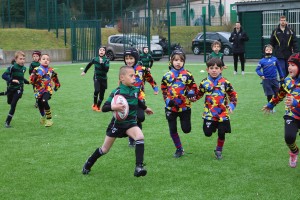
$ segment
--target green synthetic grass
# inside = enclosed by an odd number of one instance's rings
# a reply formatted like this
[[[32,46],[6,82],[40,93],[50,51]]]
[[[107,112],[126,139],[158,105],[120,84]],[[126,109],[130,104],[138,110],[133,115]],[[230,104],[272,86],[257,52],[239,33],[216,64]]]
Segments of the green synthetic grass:
[[[299,168],[293,169],[288,166],[288,150],[284,143],[283,132],[283,103],[276,107],[276,114],[264,115],[260,110],[266,102],[258,76],[254,72],[255,66],[246,66],[246,71],[252,71],[244,76],[232,74],[233,69],[227,69],[223,73],[231,82],[238,93],[238,101],[237,108],[231,116],[232,134],[227,134],[223,154],[223,160],[219,161],[214,158],[213,151],[216,145],[217,133],[210,138],[205,137],[202,131],[202,123],[203,99],[193,104],[192,112],[192,130],[190,134],[184,134],[180,131],[180,135],[186,154],[181,158],[177,159],[173,158],[175,148],[168,132],[168,127],[164,114],[162,94],[155,96],[148,83],[146,84],[147,104],[156,114],[147,117],[143,125],[143,130],[145,137],[145,161],[148,172],[147,176],[138,178],[133,176],[135,162],[134,149],[130,149],[127,145],[127,139],[117,139],[110,152],[99,159],[88,176],[81,175],[81,169],[88,156],[103,143],[106,128],[111,118],[112,113],[96,113],[91,110],[93,92],[92,73],[94,69],[90,69],[85,77],[80,76],[81,69],[85,64],[54,66],[59,75],[62,86],[60,90],[52,96],[50,101],[53,117],[54,125],[48,129],[39,124],[39,112],[34,106],[34,98],[31,86],[25,86],[25,92],[17,107],[16,112],[11,124],[14,128],[6,129],[3,125],[10,107],[6,103],[6,97],[0,96],[0,158],[0,189],[1,199],[157,199],[237,199],[299,199],[298,189],[300,174]],[[117,86],[117,79],[118,69],[124,62],[111,62],[108,87],[105,97]],[[198,72],[205,66],[194,63],[187,63],[185,67],[192,72],[198,84],[207,74]],[[154,63],[152,73],[156,81],[160,83],[161,77],[167,70],[167,63]],[[0,89],[5,90],[5,81],[0,81]],[[0,69],[1,75],[5,69]]]

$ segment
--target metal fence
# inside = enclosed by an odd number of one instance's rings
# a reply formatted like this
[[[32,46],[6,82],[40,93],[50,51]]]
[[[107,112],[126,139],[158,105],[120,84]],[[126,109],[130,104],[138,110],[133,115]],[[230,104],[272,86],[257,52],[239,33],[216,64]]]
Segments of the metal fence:
[[[200,26],[204,23],[215,26],[229,23],[229,17],[226,17],[224,6],[224,0],[215,0],[193,1],[186,0],[182,2],[174,0],[169,0],[169,4],[154,4],[149,7],[147,3],[149,1],[145,1],[145,5],[127,8],[115,8],[112,6],[118,2],[122,2],[122,0],[116,0],[106,1],[107,4],[112,4],[110,9],[103,10],[101,7],[100,1],[94,0],[2,0],[0,3],[0,27],[5,28],[23,27],[37,29],[53,29],[57,28],[70,27],[70,20],[101,20],[102,27],[115,25],[121,18],[136,18],[145,17],[150,13],[153,19],[157,19],[157,21],[153,21],[153,25],[159,24],[166,21],[167,13],[167,5],[169,5],[171,20],[171,26]],[[206,14],[206,22],[203,21],[203,14]],[[17,2],[21,2],[20,3],[16,5]],[[19,5],[18,9],[15,8]],[[123,0],[125,4],[127,2]]]

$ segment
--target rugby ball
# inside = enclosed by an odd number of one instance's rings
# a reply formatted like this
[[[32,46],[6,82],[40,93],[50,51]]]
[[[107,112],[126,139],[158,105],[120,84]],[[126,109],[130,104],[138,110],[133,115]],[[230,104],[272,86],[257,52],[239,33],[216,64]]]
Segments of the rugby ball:
[[[121,95],[115,95],[112,100],[111,103],[111,105],[118,104],[122,103],[121,104],[125,105],[125,110],[121,112],[119,111],[113,111],[113,117],[119,121],[122,121],[126,119],[128,115],[129,111],[129,106],[127,101],[125,97]]]

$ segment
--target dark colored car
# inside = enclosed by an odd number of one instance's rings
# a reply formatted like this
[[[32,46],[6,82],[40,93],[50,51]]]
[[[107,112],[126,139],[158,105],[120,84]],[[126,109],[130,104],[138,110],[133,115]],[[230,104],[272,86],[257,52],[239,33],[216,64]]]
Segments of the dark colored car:
[[[229,42],[230,32],[206,32],[206,52],[208,53],[212,52],[211,45],[215,40],[216,40],[220,41],[222,46],[221,48],[221,52],[225,55],[230,55],[232,52],[232,44],[233,43]],[[198,54],[203,53],[204,45],[204,36],[202,32],[198,34],[197,35],[193,40],[192,43],[192,50],[195,55],[200,55]]]

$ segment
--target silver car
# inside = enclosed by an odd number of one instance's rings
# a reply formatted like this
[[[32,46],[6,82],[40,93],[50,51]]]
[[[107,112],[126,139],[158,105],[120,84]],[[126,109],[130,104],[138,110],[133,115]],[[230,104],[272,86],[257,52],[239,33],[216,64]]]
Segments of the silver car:
[[[146,46],[147,46],[147,37],[143,35],[134,35],[127,34],[129,35],[123,34],[115,34],[117,35],[112,35],[108,37],[107,52],[106,52],[108,59],[113,60],[117,58],[123,58],[123,55],[126,48],[128,48],[132,47],[138,49],[140,53],[142,52],[142,48]],[[163,50],[161,46],[159,44],[151,43],[150,42],[150,46],[151,54],[154,60],[158,61],[162,58],[163,54]]]

